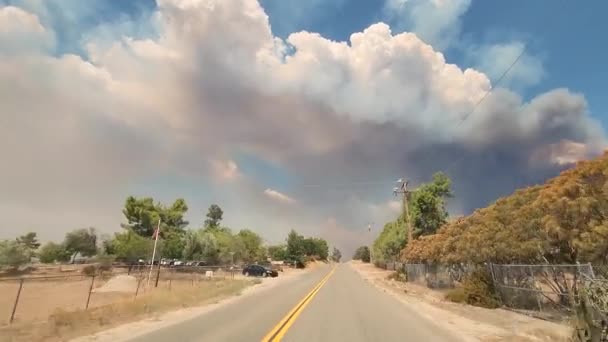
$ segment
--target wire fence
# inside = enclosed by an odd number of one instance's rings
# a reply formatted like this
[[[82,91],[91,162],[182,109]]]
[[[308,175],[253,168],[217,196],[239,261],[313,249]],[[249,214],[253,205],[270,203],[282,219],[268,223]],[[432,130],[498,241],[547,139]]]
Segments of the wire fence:
[[[543,313],[543,318],[558,319],[572,314],[572,309],[579,291],[585,279],[595,279],[592,264],[558,265],[503,265],[491,264],[492,279],[503,304],[507,307],[519,310]]]
[[[51,315],[59,309],[66,311],[80,310],[107,305],[130,298],[134,299],[157,288],[173,291],[196,286],[203,282],[219,280],[231,280],[240,277],[241,269],[237,267],[205,266],[192,266],[174,267],[154,266],[151,273],[149,265],[136,265],[132,266],[116,266],[105,272],[99,272],[89,275],[82,272],[82,267],[79,271],[65,272],[69,274],[15,277],[11,278],[0,278],[0,324],[11,324],[15,322],[38,321],[45,321]],[[62,273],[61,269],[54,273]]]
[[[575,264],[571,265],[546,265],[496,264],[488,263],[483,266],[491,274],[493,283],[504,307],[549,320],[561,320],[573,313],[573,307],[581,288],[591,286],[598,283],[608,284],[608,265]],[[448,289],[461,285],[465,278],[480,266],[461,264],[446,265],[408,264],[396,262],[389,262],[379,267],[404,273],[406,281],[435,289]]]
[[[461,283],[465,276],[475,268],[471,265],[457,264],[447,265],[437,264],[433,265],[425,264],[409,264],[397,262],[389,262],[385,264],[384,269],[398,271],[404,273],[408,282],[417,283],[432,288],[453,288],[459,283]]]

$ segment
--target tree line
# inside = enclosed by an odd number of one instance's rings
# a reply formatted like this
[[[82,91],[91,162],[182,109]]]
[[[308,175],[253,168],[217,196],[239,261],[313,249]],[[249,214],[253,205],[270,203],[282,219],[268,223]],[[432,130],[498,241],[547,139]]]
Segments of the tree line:
[[[373,244],[372,254],[376,263],[401,260],[406,262],[455,264],[462,263],[482,264],[486,262],[501,263],[564,263],[569,264],[590,262],[596,264],[606,264],[608,260],[608,152],[593,160],[583,161],[543,184],[522,188],[467,216],[449,220],[445,206],[446,200],[452,197],[449,178],[441,173],[435,174],[431,182],[422,185],[409,196],[409,205],[414,241],[407,241],[407,221],[403,214],[385,225],[383,230]]]
[[[315,237],[305,237],[294,230],[290,231],[284,244],[266,246],[261,236],[249,229],[243,229],[236,231],[222,225],[224,212],[216,203],[209,207],[204,221],[199,228],[189,228],[189,222],[183,218],[189,209],[184,199],[178,199],[168,206],[156,201],[149,197],[139,198],[131,196],[126,199],[123,214],[127,223],[120,224],[123,230],[111,236],[99,236],[95,228],[77,229],[66,234],[62,242],[49,242],[43,245],[38,242],[36,232],[31,232],[16,239],[0,241],[0,266],[17,267],[28,262],[33,256],[37,256],[42,263],[65,262],[72,260],[78,255],[85,257],[100,256],[108,256],[118,261],[135,262],[141,259],[149,260],[152,254],[156,229],[160,227],[156,259],[175,259],[191,261],[201,261],[210,265],[237,263],[250,263],[265,262],[270,258],[294,263],[302,267],[311,260],[329,260],[329,247],[326,240]],[[341,256],[339,250],[334,248],[331,258],[338,261]]]
[[[421,184],[416,190],[408,194],[408,209],[410,216],[412,231],[412,235],[414,239],[435,234],[441,227],[447,223],[449,215],[446,206],[446,201],[453,196],[451,189],[451,180],[444,174],[440,172],[433,175],[431,182]],[[399,260],[403,249],[408,245],[408,219],[403,212],[400,216],[393,221],[386,223],[378,237],[374,241],[371,252],[375,263],[380,264]]]

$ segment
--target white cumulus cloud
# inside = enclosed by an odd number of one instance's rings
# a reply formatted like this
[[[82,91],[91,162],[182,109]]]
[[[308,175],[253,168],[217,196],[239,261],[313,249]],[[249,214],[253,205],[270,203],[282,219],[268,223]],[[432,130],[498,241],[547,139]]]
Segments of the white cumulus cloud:
[[[295,200],[287,195],[275,190],[268,188],[264,190],[264,194],[270,198],[282,202],[290,204],[295,203]]]

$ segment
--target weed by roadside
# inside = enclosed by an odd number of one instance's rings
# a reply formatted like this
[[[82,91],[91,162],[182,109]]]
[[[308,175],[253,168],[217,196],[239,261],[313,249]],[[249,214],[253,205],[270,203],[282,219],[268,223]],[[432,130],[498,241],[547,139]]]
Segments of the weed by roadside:
[[[407,280],[407,278],[405,274],[401,272],[396,271],[388,275],[386,279],[389,280],[394,280],[404,282],[408,281]]]
[[[499,307],[500,303],[490,275],[483,269],[478,269],[465,278],[461,287],[457,287],[449,291],[446,295],[446,299],[453,302],[470,304],[471,305],[487,308],[495,308]]]

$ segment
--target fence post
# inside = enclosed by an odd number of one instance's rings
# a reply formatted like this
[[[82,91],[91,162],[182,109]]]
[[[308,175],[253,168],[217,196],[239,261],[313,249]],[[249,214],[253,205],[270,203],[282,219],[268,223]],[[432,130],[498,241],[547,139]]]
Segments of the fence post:
[[[138,294],[142,278],[140,277],[138,280],[137,286],[135,294],[135,297],[134,298],[136,299]]]
[[[158,285],[160,275],[161,265],[159,260],[159,263],[156,276],[155,284],[155,288],[159,286]]]
[[[91,278],[91,281],[89,289],[86,303],[85,308],[85,310],[87,310],[89,306],[91,295],[94,284],[95,279],[95,275],[94,274]]]
[[[17,293],[12,311],[10,319],[9,324],[13,322],[20,297],[24,281],[24,278],[21,278],[20,281],[19,287]]]
[[[492,276],[493,285],[496,287],[496,281],[494,269],[493,264],[494,263],[490,262],[488,263],[490,271],[490,272]]]
[[[539,309],[540,312],[543,312],[542,302],[540,296],[539,298],[540,294],[539,292],[542,292],[542,288],[541,287],[535,295]],[[534,289],[537,289],[537,285],[532,266],[528,266],[532,279]]]
[[[487,263],[489,264],[490,272],[492,276],[492,280],[495,290],[496,290],[500,300],[501,303],[502,301],[502,305],[506,305],[504,302],[504,300],[501,287],[497,282],[494,268],[494,264],[491,262]]]
[[[589,268],[590,275],[592,279],[595,279],[595,276],[592,264],[591,263],[587,263],[587,264]]]

